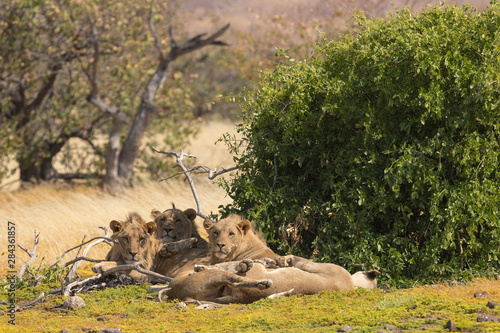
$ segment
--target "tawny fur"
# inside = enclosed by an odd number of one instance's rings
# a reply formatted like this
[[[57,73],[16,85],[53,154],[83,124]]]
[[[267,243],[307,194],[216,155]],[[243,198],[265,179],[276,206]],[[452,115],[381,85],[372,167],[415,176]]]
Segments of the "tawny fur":
[[[122,222],[114,220],[110,221],[110,227],[113,232],[111,239],[115,242],[107,255],[104,262],[99,263],[93,266],[92,270],[97,273],[101,273],[113,267],[126,264],[134,264],[148,270],[152,268],[155,257],[159,249],[159,243],[154,235],[157,225],[153,222],[146,223],[136,212],[129,214],[126,220]],[[139,281],[148,281],[148,277],[134,270],[128,273],[130,276]]]

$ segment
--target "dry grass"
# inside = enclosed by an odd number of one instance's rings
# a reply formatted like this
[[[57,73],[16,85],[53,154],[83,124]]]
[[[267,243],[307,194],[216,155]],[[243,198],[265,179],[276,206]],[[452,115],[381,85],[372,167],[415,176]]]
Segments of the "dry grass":
[[[197,208],[188,184],[180,177],[161,183],[154,181],[146,182],[134,188],[128,189],[121,195],[113,196],[98,189],[83,186],[67,187],[57,187],[45,185],[28,190],[19,190],[0,193],[0,217],[3,226],[8,220],[16,223],[16,231],[17,243],[32,249],[35,229],[40,233],[40,242],[36,253],[39,254],[38,263],[44,256],[47,263],[52,263],[67,249],[79,244],[84,237],[88,239],[98,236],[103,236],[103,231],[98,226],[108,226],[112,219],[124,220],[128,212],[137,211],[146,219],[150,218],[150,212],[153,208],[162,209],[170,208],[173,202],[179,209]],[[203,164],[212,168],[232,165],[232,158],[222,143],[214,144],[221,134],[227,132],[233,132],[233,124],[225,122],[210,122],[203,127],[201,132],[184,151],[197,156],[196,162],[189,160],[190,165]],[[224,192],[204,175],[194,176],[197,189],[204,213],[217,212],[217,206],[231,202]],[[90,251],[89,255],[96,258],[104,256],[110,248],[104,244]],[[0,233],[0,253],[4,253],[7,247],[7,230],[6,225]],[[28,257],[18,249],[17,254],[18,269]],[[173,171],[165,169],[165,177]],[[197,217],[197,222],[201,222],[201,218]]]

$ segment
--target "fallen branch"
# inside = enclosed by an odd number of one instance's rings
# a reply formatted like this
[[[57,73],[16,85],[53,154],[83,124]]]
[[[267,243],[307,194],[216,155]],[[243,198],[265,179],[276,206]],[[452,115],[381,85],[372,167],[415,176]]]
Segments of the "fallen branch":
[[[35,236],[34,245],[32,251],[30,251],[25,248],[19,244],[18,245],[21,249],[25,251],[30,257],[30,260],[22,266],[18,274],[18,280],[21,281],[24,274],[24,272],[27,268],[29,271],[29,266],[31,265],[38,255],[35,254],[39,241],[39,237],[40,233],[35,230],[35,232],[34,230]]]
[[[158,273],[147,270],[141,267],[137,266],[133,264],[128,264],[124,265],[120,265],[115,267],[113,267],[101,273],[103,278],[111,274],[118,272],[128,271],[135,270],[143,274],[154,277],[158,279],[162,282],[171,282],[173,278],[167,277]]]
[[[52,268],[58,264],[67,253],[75,249],[80,248],[85,245],[95,240],[100,239],[101,239],[109,245],[111,245],[114,241],[111,239],[107,237],[95,237],[79,245],[69,249],[65,251],[57,261],[49,267],[49,269]],[[103,228],[105,227],[101,227],[99,228]]]
[[[105,239],[109,239],[109,232],[107,228],[102,226],[98,228],[100,228],[104,231],[105,235],[104,237],[106,238],[101,238],[89,244],[84,250],[81,257],[85,257],[89,250],[93,247],[105,241]],[[81,263],[84,260],[77,260],[68,273],[66,280],[67,282],[71,281],[71,280],[73,276],[76,272],[78,267]]]
[[[162,302],[162,296],[163,292],[167,291],[171,289],[172,288],[169,287],[159,290],[158,295],[158,301],[161,302]]]
[[[105,261],[104,259],[94,259],[86,257],[78,257],[70,261],[59,267],[66,267],[73,264],[74,263],[80,261],[86,261],[95,263],[99,263]]]
[[[45,292],[42,292],[36,299],[21,306],[22,307],[26,307],[34,305],[44,300],[45,298]]]
[[[96,276],[91,277],[84,280],[78,281],[73,282],[69,284],[64,287],[63,296],[67,297],[70,296],[71,290],[72,288],[76,286],[80,286],[89,283],[87,282],[91,282],[98,281],[102,276],[101,274],[97,274]]]

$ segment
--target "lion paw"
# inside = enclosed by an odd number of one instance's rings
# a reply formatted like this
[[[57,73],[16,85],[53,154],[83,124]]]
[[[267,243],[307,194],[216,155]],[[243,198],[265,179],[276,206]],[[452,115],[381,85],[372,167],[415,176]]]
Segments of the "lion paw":
[[[253,266],[254,264],[253,260],[249,259],[244,259],[237,265],[237,269],[238,273],[245,273],[249,271]]]
[[[266,280],[260,280],[257,285],[258,288],[261,289],[267,289],[271,287],[273,283],[273,281],[268,279],[264,279]]]
[[[105,262],[107,261],[95,264],[92,268],[91,268],[93,272],[97,274],[101,274],[109,269],[117,266],[116,262]]]
[[[295,256],[293,255],[286,255],[288,256],[283,256],[275,258],[275,260],[278,266],[281,267],[293,267],[295,264]]]
[[[160,256],[164,257],[168,257],[167,258],[172,256],[172,254],[168,249],[168,244],[165,244],[160,250],[159,252]]]
[[[195,265],[194,268],[194,272],[200,272],[208,269],[207,268],[207,267],[203,265]]]

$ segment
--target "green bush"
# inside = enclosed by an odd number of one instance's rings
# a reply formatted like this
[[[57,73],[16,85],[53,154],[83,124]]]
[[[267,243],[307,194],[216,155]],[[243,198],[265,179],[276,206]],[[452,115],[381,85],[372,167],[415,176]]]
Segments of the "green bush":
[[[347,266],[365,263],[367,268],[380,269],[382,282],[400,286],[412,280],[425,281],[468,278],[478,275],[490,275],[499,270],[500,228],[500,174],[499,170],[500,118],[500,29],[500,6],[494,1],[483,13],[469,7],[444,6],[428,8],[417,15],[405,9],[382,20],[366,20],[361,14],[357,17],[358,29],[336,41],[318,43],[314,53],[305,61],[295,61],[281,51],[286,63],[262,77],[258,91],[250,94],[243,106],[243,122],[238,127],[243,141],[226,141],[232,151],[237,154],[238,174],[224,185],[235,204],[224,207],[225,213],[232,211],[240,212],[253,220],[265,234],[271,246],[284,253],[289,252]]]

